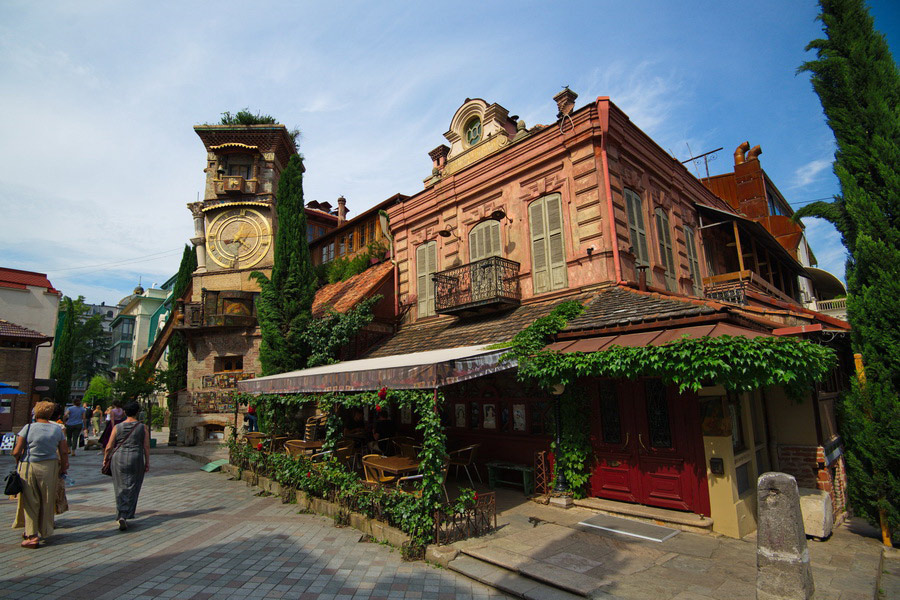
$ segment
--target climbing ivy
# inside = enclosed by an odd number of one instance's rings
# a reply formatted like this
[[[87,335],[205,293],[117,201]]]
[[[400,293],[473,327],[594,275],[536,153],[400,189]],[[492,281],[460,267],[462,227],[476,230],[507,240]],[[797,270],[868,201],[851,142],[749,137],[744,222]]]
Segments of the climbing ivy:
[[[575,498],[585,498],[585,488],[591,474],[593,459],[593,453],[589,438],[590,432],[590,420],[584,417],[591,412],[583,386],[571,386],[566,388],[561,399],[561,412],[562,430],[561,443],[558,448],[555,441],[550,445],[557,457],[569,489]],[[559,469],[554,468],[553,485],[555,487]]]

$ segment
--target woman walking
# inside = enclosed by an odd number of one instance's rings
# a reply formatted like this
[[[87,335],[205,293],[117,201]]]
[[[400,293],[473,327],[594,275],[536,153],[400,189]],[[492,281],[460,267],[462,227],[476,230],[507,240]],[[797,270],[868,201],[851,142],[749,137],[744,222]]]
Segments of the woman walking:
[[[100,405],[96,405],[93,410],[91,422],[92,423],[93,435],[99,437],[101,434],[101,422],[103,418],[104,414],[102,409]]]
[[[104,460],[109,460],[113,479],[117,510],[116,520],[120,531],[127,530],[127,520],[134,519],[138,498],[145,474],[149,469],[149,433],[146,427],[135,418],[141,409],[136,402],[130,402],[124,407],[125,421],[114,427],[105,451]]]
[[[125,420],[125,414],[119,401],[113,401],[111,406],[107,411],[107,421],[106,426],[99,440],[100,445],[105,448],[107,445],[114,427]]]
[[[38,402],[34,410],[35,422],[23,427],[17,436],[13,454],[18,463],[17,470],[23,482],[22,492],[18,496],[18,506],[13,528],[24,528],[22,547],[38,549],[40,540],[53,535],[57,487],[60,483],[60,476],[67,473],[69,451],[63,430],[56,424],[49,422],[57,406],[52,402]]]

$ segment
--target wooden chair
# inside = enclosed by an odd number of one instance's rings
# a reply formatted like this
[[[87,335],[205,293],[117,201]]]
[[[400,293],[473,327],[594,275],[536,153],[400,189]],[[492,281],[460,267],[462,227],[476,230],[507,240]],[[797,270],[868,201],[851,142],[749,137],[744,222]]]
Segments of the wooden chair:
[[[383,470],[375,465],[368,462],[370,459],[381,458],[381,455],[375,454],[369,454],[362,457],[362,462],[364,474],[367,482],[382,485],[389,485],[395,482],[398,478],[393,475],[386,475]]]
[[[471,486],[474,488],[474,483],[469,471],[470,466],[474,469],[481,483],[484,483],[474,462],[480,444],[475,444],[449,453],[449,466],[456,466],[456,477],[459,478],[459,468],[463,467],[470,481]]]
[[[319,419],[316,417],[311,417],[307,419],[304,431],[304,441],[311,442],[316,440],[318,432],[318,423]]]
[[[397,481],[397,486],[400,491],[420,497],[422,493],[421,483],[425,475],[417,474],[401,477]],[[442,471],[442,477],[441,484],[447,503],[449,504],[449,497],[446,486],[446,481],[448,469],[446,465]],[[414,486],[418,483],[418,487]]]
[[[419,452],[422,450],[422,446],[413,445],[413,444],[404,443],[399,445],[399,453],[402,457],[411,459],[415,460],[418,456]]]
[[[342,447],[340,445],[335,451],[335,457],[338,462],[346,468],[352,471],[355,470],[355,456],[354,449],[352,444],[349,444]]]

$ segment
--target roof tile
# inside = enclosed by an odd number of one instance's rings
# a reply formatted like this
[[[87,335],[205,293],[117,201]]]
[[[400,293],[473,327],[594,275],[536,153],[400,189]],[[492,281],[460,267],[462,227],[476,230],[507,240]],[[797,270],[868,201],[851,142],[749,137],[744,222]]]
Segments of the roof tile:
[[[3,319],[0,319],[0,337],[13,338],[19,338],[39,340],[47,340],[52,338],[34,330],[15,324]]]
[[[48,292],[55,293],[59,293],[53,287],[46,274],[40,273],[0,267],[0,287],[24,289],[28,286],[44,287]]]
[[[351,309],[374,292],[392,272],[393,264],[387,261],[371,267],[345,281],[329,284],[319,289],[316,293],[312,308],[313,316],[318,317],[323,315],[329,307],[340,313],[344,313]]]

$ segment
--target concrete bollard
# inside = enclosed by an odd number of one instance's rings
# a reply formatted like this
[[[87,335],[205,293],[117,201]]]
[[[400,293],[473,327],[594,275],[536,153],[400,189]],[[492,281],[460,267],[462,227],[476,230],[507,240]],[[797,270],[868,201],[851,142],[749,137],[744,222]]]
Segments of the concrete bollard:
[[[769,472],[759,477],[757,491],[758,505],[757,558],[757,600],[812,600],[814,596],[814,586],[797,485],[794,477],[785,473]]]

